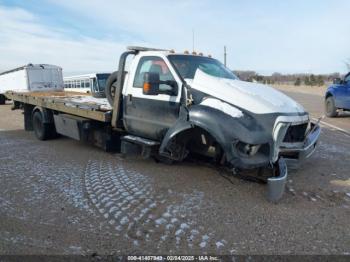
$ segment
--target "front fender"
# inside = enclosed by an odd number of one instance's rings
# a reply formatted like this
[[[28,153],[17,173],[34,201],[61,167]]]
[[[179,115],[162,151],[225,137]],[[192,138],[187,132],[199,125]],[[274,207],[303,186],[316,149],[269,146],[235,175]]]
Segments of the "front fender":
[[[335,93],[335,87],[332,85],[328,87],[325,94],[325,99],[330,96],[335,96],[336,91]]]
[[[264,128],[257,120],[247,113],[245,112],[242,117],[233,117],[224,113],[219,110],[205,106],[200,105],[192,106],[189,112],[189,119],[193,124],[198,126],[204,129],[214,136],[217,139],[219,143],[227,143],[228,140],[232,141],[236,139],[251,144],[259,144],[257,143],[265,142],[269,140],[269,134],[265,132]]]
[[[327,91],[324,98],[326,99],[327,98],[330,96],[334,96],[334,94],[332,90],[327,90]]]
[[[326,99],[330,96],[332,96],[334,100],[336,108],[337,107],[341,107],[340,101],[341,93],[340,95],[338,88],[337,90],[337,86],[330,86],[327,90],[325,95],[325,99]]]
[[[189,108],[189,115],[188,119],[178,120],[173,127],[168,130],[162,142],[160,149],[160,154],[164,154],[168,145],[172,138],[186,130],[196,127],[199,127],[207,131],[220,145],[224,151],[229,162],[238,156],[234,154],[233,145],[235,142],[240,141],[251,144],[261,144],[270,143],[272,138],[270,133],[267,132],[253,117],[246,113],[241,117],[233,117],[226,114],[219,110],[205,106],[199,105],[195,105]]]
[[[263,126],[258,123],[258,121],[246,112],[244,113],[242,117],[233,117],[224,113],[220,110],[200,105],[191,107],[189,114],[189,119],[194,125],[202,128],[212,135],[220,145],[226,154],[227,161],[232,162],[235,158],[237,161],[239,157],[233,149],[233,144],[239,141],[250,144],[261,144],[270,143],[272,139],[271,133],[266,132]],[[235,163],[239,165],[236,161]]]
[[[160,154],[165,155],[166,153],[166,149],[169,144],[170,141],[176,136],[186,130],[190,129],[194,127],[192,122],[191,124],[191,122],[181,118],[179,118],[179,120],[175,122],[175,124],[169,129],[168,130],[162,141],[161,145],[159,149]]]

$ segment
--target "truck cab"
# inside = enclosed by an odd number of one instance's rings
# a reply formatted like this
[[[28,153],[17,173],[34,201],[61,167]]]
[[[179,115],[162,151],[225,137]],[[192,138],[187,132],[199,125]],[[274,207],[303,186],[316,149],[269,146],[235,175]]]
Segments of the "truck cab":
[[[334,80],[332,85],[328,87],[328,88],[325,95],[325,107],[326,113],[328,117],[336,117],[338,114],[339,110],[348,111],[350,111],[350,72],[342,79],[338,78]]]
[[[277,166],[279,175],[269,178],[270,185],[284,183],[287,175],[286,162],[296,165],[314,152],[320,132],[319,124],[310,122],[309,116],[302,106],[290,98],[269,86],[241,81],[229,70],[217,60],[207,56],[163,50],[130,48],[127,54],[134,54],[128,72],[120,67],[118,72],[113,73],[107,82],[106,95],[115,110],[120,104],[119,117],[112,117],[112,125],[127,131],[129,139],[140,142],[143,138],[145,144],[150,143],[159,144],[158,155],[177,161],[183,160],[190,154],[196,153],[212,158],[216,161],[240,169],[249,169],[270,166]],[[111,96],[119,92],[120,96]]]

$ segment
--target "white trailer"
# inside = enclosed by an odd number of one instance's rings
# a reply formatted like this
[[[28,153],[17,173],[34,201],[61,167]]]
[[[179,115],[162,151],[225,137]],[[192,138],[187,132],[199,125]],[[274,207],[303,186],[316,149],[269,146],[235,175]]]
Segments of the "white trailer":
[[[58,66],[45,64],[29,64],[24,66],[20,67],[1,73],[0,74],[0,104],[4,104],[6,99],[4,94],[8,91],[25,92],[32,91],[62,91],[64,87],[62,72],[62,68]]]

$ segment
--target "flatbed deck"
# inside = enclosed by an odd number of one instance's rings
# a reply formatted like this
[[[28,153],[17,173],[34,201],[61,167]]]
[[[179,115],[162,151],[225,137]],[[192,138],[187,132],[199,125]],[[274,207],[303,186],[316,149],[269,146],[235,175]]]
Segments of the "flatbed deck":
[[[95,98],[88,94],[74,92],[61,91],[57,92],[8,92],[5,94],[8,99],[19,102],[32,105],[50,109],[78,116],[103,122],[110,122],[112,117],[112,108],[108,103],[107,99],[103,98]]]

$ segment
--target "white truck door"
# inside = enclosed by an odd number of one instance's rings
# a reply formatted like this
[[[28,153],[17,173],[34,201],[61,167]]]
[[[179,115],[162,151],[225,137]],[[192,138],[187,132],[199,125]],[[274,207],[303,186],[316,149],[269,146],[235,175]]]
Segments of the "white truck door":
[[[127,88],[123,100],[124,112],[123,116],[124,124],[129,133],[146,138],[157,140],[160,141],[167,131],[175,122],[178,118],[179,114],[181,91],[181,81],[178,77],[166,58],[158,56],[141,56],[134,59],[138,59],[131,68],[127,83],[126,82]],[[144,74],[148,72],[153,72],[158,73],[161,81],[174,80],[178,83],[179,91],[177,96],[173,96],[165,94],[153,95],[143,95],[143,86]],[[159,89],[169,89],[169,86],[165,85],[160,85]]]

